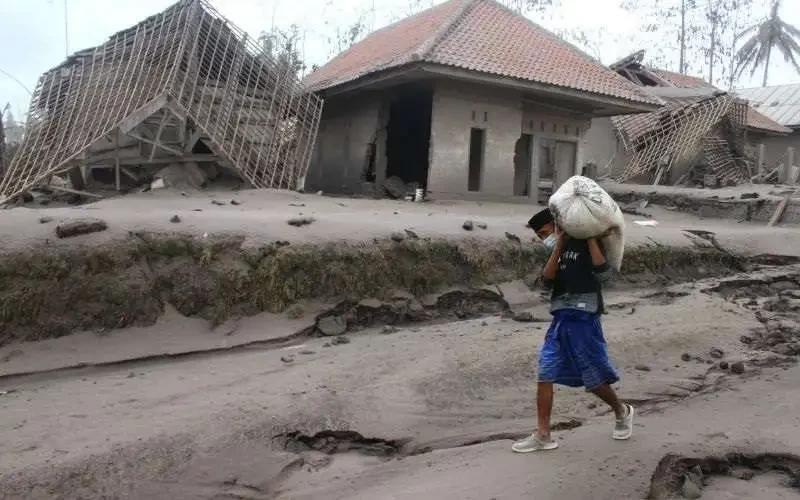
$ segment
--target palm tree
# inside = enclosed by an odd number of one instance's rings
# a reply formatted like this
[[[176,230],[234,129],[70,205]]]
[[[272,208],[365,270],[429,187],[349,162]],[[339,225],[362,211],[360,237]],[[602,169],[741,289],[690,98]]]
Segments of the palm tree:
[[[757,68],[764,64],[763,87],[767,86],[769,65],[773,49],[780,51],[787,62],[791,62],[795,69],[800,73],[800,66],[797,59],[800,54],[800,29],[783,21],[779,15],[781,0],[773,0],[770,16],[762,22],[748,28],[739,34],[739,38],[749,37],[744,43],[737,53],[737,78],[747,68],[751,68],[751,76],[755,74]]]

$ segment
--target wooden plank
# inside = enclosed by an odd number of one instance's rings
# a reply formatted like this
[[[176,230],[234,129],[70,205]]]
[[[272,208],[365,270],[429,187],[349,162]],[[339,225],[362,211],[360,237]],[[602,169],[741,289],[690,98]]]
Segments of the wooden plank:
[[[118,128],[122,133],[130,135],[129,133],[145,120],[163,108],[167,103],[167,96],[162,94],[149,102],[121,121]]]
[[[170,115],[168,111],[164,109],[164,112],[158,127],[155,137],[154,141],[159,144],[161,144],[161,136],[165,127],[169,121]],[[149,161],[151,161],[155,158],[156,148],[152,148],[149,158]]]
[[[794,194],[793,192],[786,195],[783,200],[779,203],[774,214],[768,223],[768,227],[772,227],[778,223],[782,217],[788,205],[790,200]]]
[[[178,156],[183,156],[184,152],[162,144],[156,141],[148,139],[132,132],[129,132],[128,135],[142,142],[144,142],[168,152]]]
[[[120,171],[131,179],[135,182],[139,181],[138,177],[134,174],[128,169],[126,167],[120,166]]]
[[[219,157],[212,154],[200,154],[196,155],[191,155],[180,157],[166,157],[156,158],[152,161],[136,157],[126,158],[120,158],[121,171],[124,173],[124,167],[130,167],[152,165],[159,165],[175,163],[196,162],[211,162],[223,165],[223,160]],[[113,158],[107,158],[103,159],[98,159],[93,161],[89,164],[89,168],[113,168],[115,164]]]
[[[190,153],[196,144],[200,139],[202,135],[202,131],[196,130],[191,135],[189,139],[185,144],[185,152]]]

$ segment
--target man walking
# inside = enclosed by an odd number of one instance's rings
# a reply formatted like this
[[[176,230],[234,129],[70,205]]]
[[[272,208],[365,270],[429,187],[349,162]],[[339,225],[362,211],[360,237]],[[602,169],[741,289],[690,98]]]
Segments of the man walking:
[[[523,453],[557,449],[558,443],[551,438],[550,421],[554,397],[554,384],[585,388],[609,405],[614,412],[616,420],[612,435],[613,439],[626,440],[632,436],[634,409],[631,405],[622,403],[611,386],[620,379],[610,362],[599,316],[605,313],[601,286],[613,279],[614,271],[607,263],[601,243],[595,238],[584,240],[573,239],[557,228],[551,212],[546,209],[536,214],[528,223],[551,252],[542,274],[544,285],[552,289],[550,310],[553,319],[540,352],[537,393],[538,427],[530,437],[513,444],[512,451]]]

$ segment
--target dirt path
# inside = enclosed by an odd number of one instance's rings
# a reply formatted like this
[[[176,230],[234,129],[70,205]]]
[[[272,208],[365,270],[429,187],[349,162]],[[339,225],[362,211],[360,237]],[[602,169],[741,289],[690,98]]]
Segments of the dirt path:
[[[534,423],[533,384],[537,348],[543,338],[546,323],[519,323],[497,317],[404,329],[384,335],[375,329],[348,336],[350,343],[334,345],[327,339],[310,339],[303,345],[277,349],[255,349],[202,358],[155,362],[4,380],[0,400],[0,469],[2,498],[455,498],[602,498],[635,498],[644,496],[657,461],[667,452],[704,454],[745,449],[798,452],[798,369],[787,361],[768,368],[747,364],[744,376],[719,369],[711,349],[720,349],[726,362],[763,358],[739,337],[763,328],[747,298],[726,301],[738,287],[748,286],[749,295],[777,296],[787,279],[749,283],[734,280],[722,287],[713,281],[666,290],[645,290],[609,293],[612,310],[605,323],[612,355],[623,374],[621,393],[640,408],[636,439],[625,444],[609,440],[609,414],[581,391],[558,391],[555,419],[562,427],[563,450],[543,456],[521,457],[509,453],[510,438],[526,434]],[[545,316],[543,303],[533,309],[534,315]]]

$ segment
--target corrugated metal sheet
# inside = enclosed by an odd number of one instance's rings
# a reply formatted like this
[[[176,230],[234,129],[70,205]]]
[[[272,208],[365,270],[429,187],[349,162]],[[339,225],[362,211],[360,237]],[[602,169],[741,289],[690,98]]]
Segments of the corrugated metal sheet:
[[[800,127],[800,84],[794,84],[769,87],[745,89],[740,89],[735,92],[741,96],[750,101],[751,105],[760,112],[782,125],[789,127]]]

